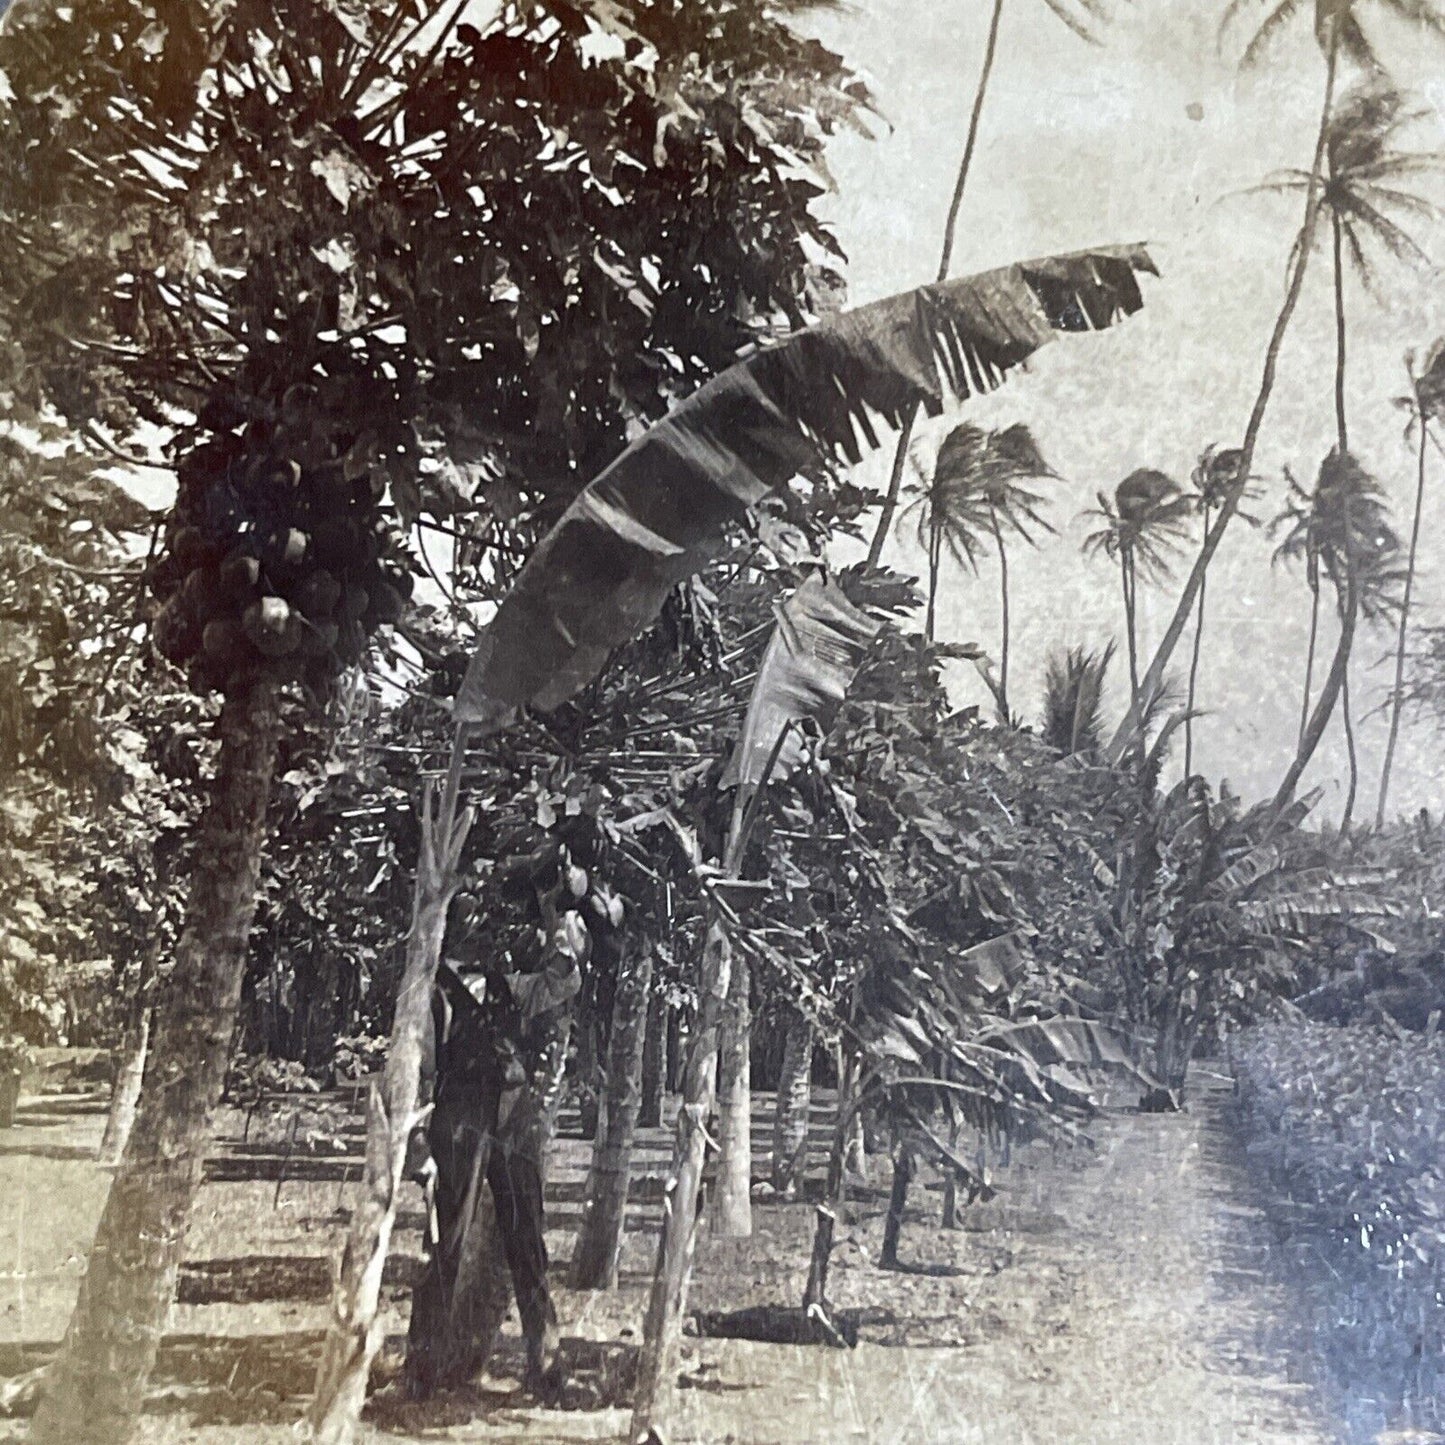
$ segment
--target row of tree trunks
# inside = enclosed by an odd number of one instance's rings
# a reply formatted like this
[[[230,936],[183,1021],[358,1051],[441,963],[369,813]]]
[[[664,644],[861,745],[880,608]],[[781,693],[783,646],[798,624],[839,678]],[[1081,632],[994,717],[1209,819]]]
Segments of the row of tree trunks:
[[[795,1007],[787,1010],[781,1067],[778,1081],[771,1164],[771,1185],[780,1194],[792,1196],[805,1166],[811,1101],[811,1079],[813,1048],[813,1027],[811,1021]]]
[[[604,1089],[587,1182],[585,1209],[571,1265],[570,1285],[576,1289],[609,1289],[616,1285],[623,1236],[634,1141],[644,1093],[642,1086],[652,973],[651,949],[624,951],[615,988]]]
[[[218,723],[220,750],[217,771],[199,830],[197,860],[173,967],[157,1008],[145,1089],[106,1201],[77,1304],[30,1432],[35,1445],[125,1444],[133,1434],[170,1309],[213,1116],[224,1084],[253,917],[279,730],[277,696],[269,681],[226,696]]]

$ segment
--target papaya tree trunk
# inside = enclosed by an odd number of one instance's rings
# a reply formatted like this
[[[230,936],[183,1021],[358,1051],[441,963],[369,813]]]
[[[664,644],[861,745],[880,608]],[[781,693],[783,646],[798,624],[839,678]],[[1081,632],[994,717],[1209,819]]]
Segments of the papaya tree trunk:
[[[640,1128],[660,1128],[666,1078],[667,1035],[669,1024],[669,1010],[665,999],[659,990],[654,990],[649,1001],[642,1065],[641,1098],[637,1123]]]
[[[700,969],[697,1011],[691,1032],[681,1106],[677,1113],[675,1155],[665,1196],[663,1225],[644,1327],[630,1432],[631,1441],[645,1440],[668,1408],[675,1383],[676,1360],[696,1238],[702,1179],[708,1141],[707,1127],[716,1099],[721,1018],[728,996],[732,961],[730,945],[719,924],[711,922]]]
[[[893,1269],[898,1267],[898,1252],[907,1199],[916,1166],[913,1150],[905,1143],[900,1143],[895,1150],[892,1182],[879,1261],[879,1268]]]
[[[1184,727],[1185,732],[1184,777],[1193,776],[1194,740],[1194,717],[1205,615],[1207,575],[1201,579],[1187,688],[1186,710]],[[1207,541],[1209,526],[1209,507],[1206,502],[1203,508],[1203,537],[1201,548]]]
[[[842,1218],[846,1203],[848,1146],[858,1114],[854,1106],[858,1077],[858,1060],[850,1055],[845,1063],[840,1059],[837,1108],[830,1148],[824,1200],[816,1210],[814,1239],[803,1303],[805,1313],[827,1309],[827,1287],[830,1261],[837,1226]]]
[[[199,824],[197,860],[174,964],[158,1005],[151,1044],[152,1056],[134,1125],[111,1185],[76,1306],[30,1432],[35,1445],[68,1445],[99,1441],[122,1445],[134,1434],[172,1301],[190,1212],[200,1185],[206,1144],[227,1069],[265,840],[265,822],[280,729],[275,686],[260,682],[226,696],[219,720],[220,754],[207,806]]]
[[[141,1008],[138,1020],[134,1019],[123,1035],[120,1059],[105,1128],[98,1154],[98,1162],[103,1166],[113,1166],[119,1163],[133,1128],[141,1095],[152,1023],[152,1007],[146,1005]]]
[[[811,1096],[811,1076],[813,1049],[813,1025],[800,1010],[789,1007],[777,1095],[771,1166],[771,1184],[780,1194],[792,1195],[805,1168]]]
[[[722,1237],[741,1238],[751,1236],[751,1156],[752,1152],[750,1066],[750,972],[745,958],[739,954],[733,962],[726,1006],[723,1015],[719,1069],[718,1113],[719,1121],[717,1178],[712,1227]]]
[[[1306,658],[1306,667],[1300,713],[1297,747],[1302,747],[1308,726],[1313,683],[1313,674],[1318,642],[1318,626],[1320,606],[1320,593],[1317,579],[1311,582],[1311,599],[1310,627]]]
[[[585,1210],[571,1265],[572,1289],[609,1289],[615,1287],[622,1243],[635,1133],[642,1101],[642,1075],[652,973],[652,952],[647,948],[624,953],[615,992],[604,1096],[587,1182]]]
[[[680,1004],[669,1008],[667,1017],[665,1074],[666,1078],[666,1092],[673,1094],[681,1093],[683,1089],[686,1069],[686,1059],[684,1010]]]
[[[382,1086],[372,1088],[368,1108],[364,1177],[334,1286],[329,1323],[309,1417],[314,1439],[321,1445],[351,1445],[364,1401],[371,1364],[381,1339],[377,1316],[382,1278],[403,1179],[410,1135],[422,1118],[417,1108],[422,1063],[432,1022],[431,999],[443,947],[448,912],[459,883],[459,862],[472,819],[470,809],[457,816],[457,798],[467,732],[462,726],[455,738],[447,786],[438,807],[435,786],[429,785],[424,796],[411,925]]]
[[[598,1021],[593,1016],[583,1016],[577,1036],[576,1077],[578,1091],[580,1131],[584,1139],[596,1140],[598,1136],[600,1094],[599,1039]]]

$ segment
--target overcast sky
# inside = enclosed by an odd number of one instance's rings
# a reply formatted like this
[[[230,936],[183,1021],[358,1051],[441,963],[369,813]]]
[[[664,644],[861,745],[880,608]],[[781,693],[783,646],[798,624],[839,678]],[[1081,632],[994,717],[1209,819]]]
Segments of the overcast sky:
[[[1058,646],[1123,634],[1117,579],[1103,559],[1081,559],[1079,512],[1136,466],[1157,466],[1183,481],[1205,444],[1238,445],[1258,383],[1265,343],[1282,295],[1284,264],[1302,206],[1291,198],[1238,194],[1281,166],[1308,167],[1325,73],[1307,21],[1285,38],[1265,68],[1241,75],[1236,63],[1248,30],[1217,43],[1219,5],[1146,0],[1122,6],[1098,48],[1083,44],[1037,0],[1010,0],[960,228],[953,274],[1096,243],[1148,240],[1163,277],[1146,285],[1146,310],[1113,333],[1063,340],[995,396],[969,406],[967,415],[991,425],[1026,420],[1063,477],[1052,517],[1061,534],[1034,555],[1012,554],[1015,622],[1011,688],[1016,708],[1035,715],[1045,657]],[[830,155],[838,190],[825,206],[850,257],[851,302],[864,302],[931,278],[979,67],[989,6],[952,0],[863,0],[818,28],[869,76],[890,124],[872,142],[841,138]],[[1301,576],[1270,568],[1271,541],[1236,522],[1211,573],[1200,700],[1213,714],[1199,724],[1197,765],[1251,797],[1272,791],[1289,759],[1297,725],[1309,599]],[[1378,301],[1351,289],[1349,397],[1352,445],[1389,490],[1407,530],[1415,462],[1393,399],[1405,389],[1404,352],[1425,349],[1445,328],[1441,274],[1386,266]],[[1327,263],[1318,255],[1308,279],[1256,460],[1267,494],[1256,510],[1268,518],[1280,510],[1284,464],[1311,480],[1332,442],[1333,325]],[[1383,22],[1368,26],[1392,72],[1428,113],[1409,144],[1432,151],[1445,145],[1445,45]],[[1388,687],[1386,634],[1362,634],[1353,679],[1363,768],[1358,816],[1372,817],[1387,724],[1374,710]],[[942,591],[940,631],[945,638],[997,643],[997,573],[987,565],[978,579],[950,572]],[[1403,732],[1391,809],[1445,805],[1440,735],[1414,719]],[[1421,619],[1445,623],[1445,570],[1438,565],[1445,468],[1438,456],[1422,537]],[[1324,808],[1336,812],[1343,797],[1344,749],[1335,724],[1307,780],[1326,785]],[[1145,651],[1166,624],[1174,596],[1168,588],[1143,598]],[[918,571],[923,555],[903,540],[891,552],[894,563]],[[959,699],[983,700],[982,687],[959,669]],[[887,473],[887,454],[864,465],[873,481]],[[1436,257],[1443,237],[1415,232]],[[925,433],[922,446],[936,445],[948,421]],[[1328,619],[1321,627],[1325,658],[1335,638]]]

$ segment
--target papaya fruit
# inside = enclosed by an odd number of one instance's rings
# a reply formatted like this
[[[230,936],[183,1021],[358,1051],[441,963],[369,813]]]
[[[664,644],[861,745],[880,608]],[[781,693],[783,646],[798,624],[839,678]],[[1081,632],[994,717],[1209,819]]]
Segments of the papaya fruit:
[[[252,600],[260,583],[261,569],[259,560],[254,556],[237,549],[229,555],[221,566],[218,576],[218,584],[228,607],[239,611]]]
[[[200,628],[198,622],[185,603],[182,593],[175,593],[157,615],[152,626],[152,638],[157,652],[172,663],[183,664],[197,651],[200,641]]]
[[[266,548],[269,559],[274,566],[298,567],[306,557],[309,540],[306,533],[295,527],[282,527],[269,535]]]
[[[289,605],[280,597],[268,596],[248,605],[242,617],[242,626],[247,637],[259,653],[268,658],[282,657],[295,650],[300,643],[301,625]]]
[[[207,623],[202,632],[202,646],[204,653],[218,664],[232,667],[251,659],[254,655],[246,633],[240,621],[234,617],[216,617]]]
[[[343,517],[328,517],[318,523],[312,535],[313,553],[319,564],[338,574],[363,570],[367,560],[361,531],[351,519]]]
[[[336,608],[336,618],[343,623],[360,622],[367,614],[371,599],[369,593],[365,587],[358,585],[351,585],[346,588]]]
[[[168,555],[157,562],[151,567],[148,578],[150,588],[154,596],[160,601],[164,602],[170,599],[180,588],[186,575],[182,570],[177,558]]]
[[[342,585],[331,572],[319,568],[305,575],[294,589],[293,602],[312,623],[320,623],[333,615],[342,595]]]
[[[170,551],[177,559],[184,571],[188,573],[215,560],[215,548],[198,528],[193,526],[183,526],[176,531],[171,540]]]
[[[363,622],[371,629],[381,626],[394,625],[403,615],[405,605],[399,592],[386,581],[379,581],[371,593],[368,607],[363,615]]]
[[[199,567],[189,572],[180,592],[188,609],[198,622],[203,625],[225,610],[227,599],[221,583],[218,570],[211,567]]]

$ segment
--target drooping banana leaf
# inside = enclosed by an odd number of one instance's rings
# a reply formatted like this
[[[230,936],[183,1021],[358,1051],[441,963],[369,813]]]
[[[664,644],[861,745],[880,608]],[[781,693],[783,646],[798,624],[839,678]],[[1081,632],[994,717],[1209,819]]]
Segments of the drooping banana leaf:
[[[454,710],[455,721],[495,729],[522,705],[552,709],[594,678],[611,651],[649,626],[673,586],[706,566],[723,544],[727,527],[819,458],[855,461],[880,443],[875,420],[894,427],[916,405],[936,416],[948,394],[960,398],[988,391],[1059,332],[1101,329],[1142,306],[1136,273],[1156,269],[1142,246],[1125,246],[1051,257],[927,286],[837,315],[755,353],[715,377],[642,435],[588,485],[532,554],[481,641]]]
[[[763,783],[785,777],[802,758],[803,740],[795,724],[810,718],[826,728],[882,625],[853,604],[826,574],[814,573],[775,609],[776,624],[755,679],[740,739],[724,771],[720,786],[737,788],[736,817]]]

